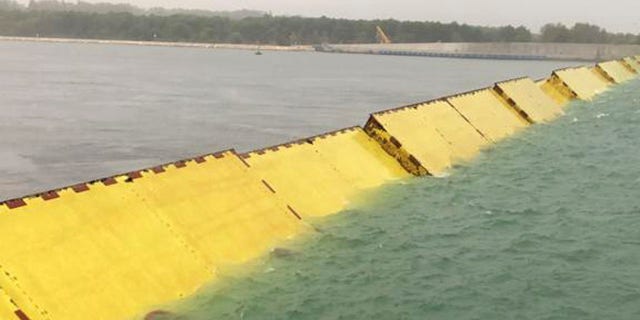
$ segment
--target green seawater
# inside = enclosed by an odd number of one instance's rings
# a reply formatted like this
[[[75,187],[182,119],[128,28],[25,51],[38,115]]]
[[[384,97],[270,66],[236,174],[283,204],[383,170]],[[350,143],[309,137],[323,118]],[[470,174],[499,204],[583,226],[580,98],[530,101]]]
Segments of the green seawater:
[[[225,278],[171,309],[174,315],[162,318],[197,320],[222,319],[606,319],[640,319],[640,80],[614,88],[591,102],[572,102],[565,116],[547,125],[538,125],[485,151],[476,161],[452,169],[451,175],[441,178],[420,178],[375,190],[368,202],[341,214],[313,222],[321,231],[286,245],[291,254],[271,255],[256,263],[244,275]]]

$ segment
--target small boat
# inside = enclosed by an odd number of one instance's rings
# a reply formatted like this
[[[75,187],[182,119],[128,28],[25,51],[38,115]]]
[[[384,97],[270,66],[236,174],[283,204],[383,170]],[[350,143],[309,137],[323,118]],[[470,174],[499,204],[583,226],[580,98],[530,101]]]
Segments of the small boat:
[[[255,55],[263,55],[263,53],[259,50],[255,52]]]

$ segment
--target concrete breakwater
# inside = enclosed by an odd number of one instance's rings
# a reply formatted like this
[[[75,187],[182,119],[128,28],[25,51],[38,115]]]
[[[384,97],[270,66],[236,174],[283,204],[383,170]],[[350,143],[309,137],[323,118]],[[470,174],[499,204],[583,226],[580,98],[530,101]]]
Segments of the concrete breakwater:
[[[563,114],[564,107],[573,99],[591,100],[611,86],[636,77],[640,69],[637,56],[595,65],[556,70],[548,78],[535,82],[528,78],[509,80],[478,90],[374,113],[363,127],[356,126],[242,154],[229,150],[140,170],[2,202],[0,206],[0,301],[0,319],[87,319],[124,319],[144,315],[158,306],[192,294],[203,285],[216,279],[221,269],[241,264],[264,254],[286,239],[313,231],[308,222],[315,218],[337,213],[368,189],[414,176],[443,175],[455,164],[472,159],[486,147],[536,124],[549,122]]]
[[[0,41],[14,41],[37,42],[60,43],[75,43],[94,44],[127,45],[148,46],[171,47],[199,48],[206,49],[223,49],[244,50],[285,51],[314,51],[313,47],[304,45],[292,46],[262,45],[240,44],[218,43],[200,43],[178,42],[152,41],[109,40],[95,39],[82,39],[60,38],[28,37],[12,37],[0,36]]]
[[[416,43],[372,44],[343,44],[303,45],[288,46],[218,43],[198,43],[180,42],[89,39],[53,38],[33,37],[14,37],[0,36],[0,41],[16,41],[35,42],[101,44],[197,48],[208,49],[258,50],[269,51],[286,51],[295,52],[299,51],[310,52],[315,51],[319,52],[365,54],[413,56],[479,59],[539,60],[594,61],[612,60],[634,55],[640,52],[640,45],[581,44],[561,43]]]
[[[634,55],[640,52],[640,45],[581,44],[567,43],[418,43],[412,44],[402,43],[394,44],[334,44],[317,46],[315,50],[327,52],[390,55],[424,56],[437,57],[488,59],[544,60],[596,61],[610,60]]]

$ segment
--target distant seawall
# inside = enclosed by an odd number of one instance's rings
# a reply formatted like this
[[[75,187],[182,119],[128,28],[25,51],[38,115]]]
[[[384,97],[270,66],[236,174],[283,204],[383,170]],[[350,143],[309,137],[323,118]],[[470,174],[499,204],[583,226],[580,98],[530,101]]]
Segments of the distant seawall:
[[[154,319],[160,312],[153,309],[192,295],[204,286],[224,276],[226,270],[233,269],[275,250],[287,240],[318,231],[312,224],[317,219],[341,212],[372,189],[406,180],[413,176],[444,176],[456,165],[472,160],[485,149],[534,125],[547,123],[565,114],[565,109],[572,100],[590,100],[617,84],[636,78],[640,72],[639,56],[584,66],[556,70],[548,77],[537,82],[525,77],[492,84],[486,88],[373,113],[365,124],[244,153],[226,150],[0,202],[0,320],[94,320]]]
[[[480,59],[538,60],[587,61],[601,61],[619,59],[623,57],[634,56],[640,53],[640,45],[583,44],[561,43],[414,43],[378,44],[326,44],[313,46],[309,45],[301,45],[289,46],[242,44],[218,43],[201,43],[179,42],[85,39],[53,38],[31,37],[14,37],[0,36],[0,41],[46,42],[55,43],[73,43],[127,45],[216,49],[249,50],[296,52],[313,52],[311,51],[338,53],[392,55]]]
[[[241,44],[217,43],[201,43],[179,42],[149,41],[112,40],[90,39],[53,38],[33,37],[14,37],[0,36],[0,41],[42,42],[57,43],[73,43],[96,44],[127,45],[148,46],[171,47],[201,48],[206,49],[221,49],[274,51],[314,51],[313,47],[304,45],[292,46],[263,45]]]
[[[316,50],[328,52],[341,53],[373,54],[390,55],[423,56],[459,58],[510,59],[519,60],[554,60],[577,61],[600,61],[618,59],[640,53],[640,45],[585,44],[565,43],[415,43],[411,44],[405,43],[397,43],[395,44],[334,44],[316,46]]]

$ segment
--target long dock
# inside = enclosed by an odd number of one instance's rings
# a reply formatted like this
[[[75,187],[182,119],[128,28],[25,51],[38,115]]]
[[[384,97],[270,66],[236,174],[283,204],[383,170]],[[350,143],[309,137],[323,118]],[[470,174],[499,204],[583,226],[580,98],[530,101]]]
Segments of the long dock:
[[[520,43],[508,43],[414,43],[378,44],[327,44],[315,46],[316,51],[322,52],[339,53],[365,54],[432,57],[478,59],[523,60],[549,60],[572,61],[600,61],[618,59],[627,56],[632,56],[640,52],[640,45],[583,44],[565,43],[538,43],[534,42]]]

